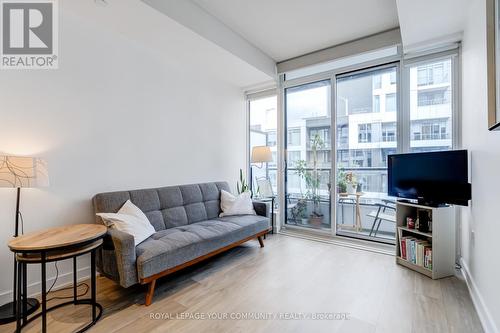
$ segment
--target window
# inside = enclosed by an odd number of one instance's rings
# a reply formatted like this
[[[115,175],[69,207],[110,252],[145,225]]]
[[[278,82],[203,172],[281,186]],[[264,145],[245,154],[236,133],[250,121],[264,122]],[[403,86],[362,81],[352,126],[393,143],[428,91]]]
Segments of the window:
[[[358,126],[358,142],[361,143],[366,143],[371,142],[371,124],[361,124],[359,125]]]
[[[295,146],[297,146],[301,144],[301,140],[300,136],[301,134],[300,129],[289,129],[288,132],[288,142],[287,140],[288,145]]]
[[[374,97],[373,106],[373,112],[377,113],[380,112],[380,97],[379,95],[375,95]]]
[[[287,162],[288,164],[294,166],[300,159],[301,161],[301,152],[299,151],[288,151],[287,154]]]
[[[309,131],[309,147],[317,135],[323,144],[323,149],[330,147],[330,127],[322,127],[320,128],[310,128]]]
[[[373,89],[380,89],[382,86],[382,79],[381,75],[374,75],[373,78]]]
[[[421,91],[418,92],[418,106],[426,106],[444,104],[448,104],[450,101],[449,97],[450,93],[448,88],[440,88],[436,89]]]
[[[396,112],[397,110],[397,102],[396,95],[395,93],[391,93],[386,95],[386,112]]]
[[[349,164],[349,150],[345,149],[341,149],[343,150],[337,150],[337,163],[339,168],[344,168],[348,166]]]
[[[353,166],[360,167],[371,167],[372,165],[372,151],[370,150],[351,150],[351,157]]]
[[[349,133],[348,126],[346,125],[342,125],[337,127],[337,131],[338,139],[337,139],[339,146],[343,146],[348,144],[348,139]]]
[[[438,60],[431,60],[426,62],[409,65],[410,83],[410,98],[409,102],[410,110],[410,151],[415,152],[443,150],[451,149],[453,146],[452,140],[453,100],[453,95],[452,56]]]
[[[277,164],[277,153],[276,151],[272,151],[272,157],[273,161],[268,163],[268,167],[271,168],[276,168]]]
[[[267,145],[271,147],[276,146],[277,143],[276,138],[276,131],[270,131],[268,132],[267,141]]]
[[[330,167],[331,163],[330,155],[331,156],[329,149],[328,151],[318,151],[316,152],[317,156],[317,161],[318,165],[317,165],[319,168]],[[311,161],[313,160],[312,151],[308,151],[307,156],[308,156],[308,160]]]
[[[448,125],[446,120],[442,121],[428,122],[415,122],[412,126],[413,140],[444,140],[449,139],[448,130]]]
[[[390,84],[392,85],[396,84],[397,81],[396,72],[394,71],[390,73]]]
[[[397,150],[393,148],[388,148],[390,149],[381,149],[381,155],[382,163],[386,164],[387,163],[387,159],[388,155],[395,154],[396,154]]]
[[[396,141],[396,123],[383,123],[382,126],[382,141],[385,142],[392,142]]]
[[[266,145],[271,147],[273,158],[273,162],[265,163],[262,168],[253,168],[253,186],[255,186],[255,178],[266,177],[271,178],[271,183],[275,191],[277,190],[276,177],[276,143],[277,121],[277,95],[267,97],[251,99],[250,97],[248,101],[249,115],[249,151],[251,155],[252,147]]]
[[[337,104],[342,101],[347,106],[348,114],[340,116],[337,112],[336,122],[337,130],[337,168],[336,172],[337,176],[336,193],[343,193],[349,190],[349,184],[348,175],[355,177],[356,189],[364,192],[360,200],[361,217],[356,218],[355,205],[344,199],[345,195],[337,195],[337,234],[355,237],[361,234],[364,239],[369,235],[372,222],[367,215],[378,203],[383,203],[382,199],[387,199],[387,155],[392,152],[396,152],[398,148],[397,134],[398,112],[398,67],[394,65],[388,65],[337,76],[337,89],[336,100]],[[390,235],[394,235],[394,230],[386,228],[384,232]],[[351,227],[359,220],[360,225],[358,230]],[[356,112],[362,109],[369,110],[364,112]],[[375,237],[379,238],[380,233]]]
[[[451,63],[450,59],[445,61],[435,62],[419,66],[417,70],[417,85],[422,86],[442,84],[450,84],[451,80]]]

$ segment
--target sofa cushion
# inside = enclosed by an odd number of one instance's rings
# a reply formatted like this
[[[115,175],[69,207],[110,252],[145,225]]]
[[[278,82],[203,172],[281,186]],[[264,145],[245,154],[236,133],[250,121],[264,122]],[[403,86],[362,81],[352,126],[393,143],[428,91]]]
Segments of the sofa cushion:
[[[146,215],[155,229],[157,231],[198,222],[217,217],[220,212],[220,191],[223,190],[229,191],[229,185],[225,182],[214,182],[208,183],[165,187],[153,189],[145,189],[129,191],[103,193],[97,194],[94,198],[95,213],[108,212],[117,212],[124,203],[129,200],[143,211]],[[101,217],[97,217],[97,222],[102,223]]]
[[[254,215],[243,215],[241,216],[231,216],[222,218],[207,220],[182,226],[167,229],[157,232],[136,247],[137,263],[138,274],[140,278],[145,278],[194,259],[248,237],[256,234],[269,228],[269,219],[265,217]]]

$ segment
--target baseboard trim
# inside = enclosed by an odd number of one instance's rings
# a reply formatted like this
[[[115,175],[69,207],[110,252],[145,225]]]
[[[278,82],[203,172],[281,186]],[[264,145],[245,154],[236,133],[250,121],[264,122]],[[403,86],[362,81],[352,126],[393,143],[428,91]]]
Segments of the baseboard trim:
[[[461,267],[461,272],[465,280],[475,308],[485,333],[499,333],[498,328],[497,328],[492,316],[487,307],[482,296],[479,291],[476,284],[473,279],[467,264],[461,257],[460,261]]]
[[[346,247],[355,249],[393,256],[395,252],[394,245],[383,244],[379,243],[371,242],[364,240],[360,240],[344,237],[334,237],[327,235],[314,234],[302,231],[289,230],[289,229],[284,230],[282,229],[279,234],[292,237],[299,238]]]
[[[71,285],[73,282],[73,275],[72,271],[60,274],[59,275],[57,281],[53,288],[55,290]],[[28,285],[28,295],[31,297],[38,297],[41,293],[41,281],[37,281]],[[78,282],[89,279],[90,275],[90,266],[86,266],[88,267],[83,267],[77,270],[78,274]],[[12,301],[13,296],[12,294],[12,290],[5,290],[0,293],[0,304],[4,304]],[[47,279],[47,288],[49,288],[55,280],[56,276],[54,276]]]

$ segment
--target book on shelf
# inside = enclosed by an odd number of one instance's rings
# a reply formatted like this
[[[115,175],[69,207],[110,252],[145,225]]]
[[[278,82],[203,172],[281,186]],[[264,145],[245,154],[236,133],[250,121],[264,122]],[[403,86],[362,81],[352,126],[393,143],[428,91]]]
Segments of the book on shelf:
[[[400,245],[400,257],[405,260],[419,266],[432,270],[432,247],[430,243],[426,240],[420,239],[414,237],[408,236],[404,236],[406,237],[401,237],[399,247]]]

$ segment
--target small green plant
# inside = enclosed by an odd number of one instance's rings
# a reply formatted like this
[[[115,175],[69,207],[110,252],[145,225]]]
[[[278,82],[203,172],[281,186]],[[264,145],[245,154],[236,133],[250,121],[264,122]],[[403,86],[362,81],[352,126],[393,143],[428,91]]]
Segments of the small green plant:
[[[249,191],[249,187],[245,178],[244,177],[242,169],[240,169],[239,172],[240,173],[239,182],[237,182],[237,190],[238,194],[240,194]]]
[[[344,171],[339,170],[337,176],[337,187],[338,193],[346,193],[347,191],[347,184],[346,175]]]

